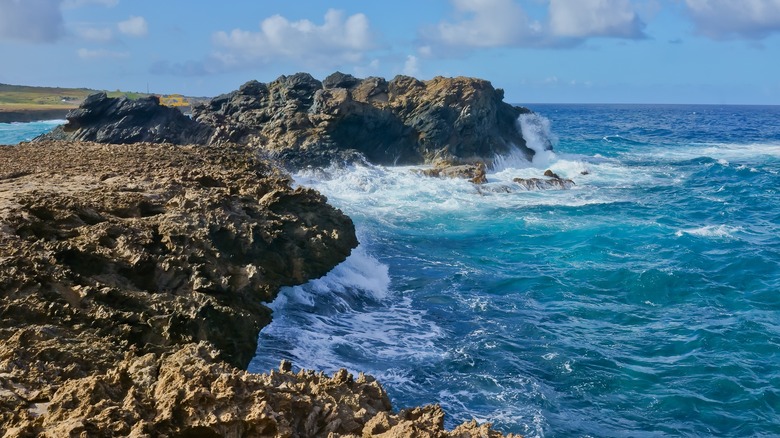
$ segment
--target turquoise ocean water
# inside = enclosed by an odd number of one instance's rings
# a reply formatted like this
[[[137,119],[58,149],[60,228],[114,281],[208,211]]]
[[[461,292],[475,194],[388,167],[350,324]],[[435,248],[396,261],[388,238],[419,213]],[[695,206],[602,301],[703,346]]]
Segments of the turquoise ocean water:
[[[415,175],[410,169],[363,166],[295,174],[297,184],[315,187],[355,220],[362,246],[323,279],[285,290],[273,304],[274,322],[263,330],[251,371],[267,371],[286,358],[299,367],[334,371],[341,367],[378,376],[398,409],[428,403],[442,403],[449,427],[466,420],[492,421],[499,430],[537,437],[780,436],[780,107],[712,106],[530,105],[538,114],[517,121],[530,145],[540,150],[532,164],[515,155],[497,159],[487,185],[479,188],[464,181],[431,179]],[[510,180],[515,177],[539,177],[548,168],[577,184],[567,191],[524,191]],[[546,138],[555,143],[555,152],[541,151]]]
[[[23,141],[29,141],[41,134],[49,132],[55,127],[66,122],[65,120],[51,120],[47,121],[43,121],[27,123],[0,123],[0,145],[10,145],[17,144]]]
[[[519,121],[531,145],[541,145],[546,136],[554,139],[555,153],[541,152],[532,164],[512,156],[501,159],[489,175],[489,184],[479,189],[464,181],[429,179],[413,175],[408,168],[365,167],[296,174],[298,184],[317,188],[355,220],[362,244],[349,260],[324,278],[285,291],[274,303],[274,322],[263,331],[252,370],[263,371],[276,367],[280,359],[291,359],[296,366],[331,371],[343,366],[378,376],[397,408],[440,402],[446,409],[448,426],[473,418],[493,421],[498,429],[532,437],[719,436],[780,436],[780,107],[535,105],[538,116]],[[522,191],[510,181],[515,177],[539,177],[548,167],[577,185],[568,191]]]

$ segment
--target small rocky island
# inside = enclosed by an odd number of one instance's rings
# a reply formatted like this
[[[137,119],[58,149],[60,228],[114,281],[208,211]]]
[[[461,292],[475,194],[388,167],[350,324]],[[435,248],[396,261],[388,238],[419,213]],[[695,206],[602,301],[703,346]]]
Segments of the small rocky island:
[[[439,163],[482,166],[496,154],[516,147],[532,156],[514,123],[525,110],[502,102],[503,94],[486,81],[467,78],[420,80],[408,77],[358,79],[338,72],[321,82],[301,73],[265,84],[254,81],[193,110],[192,119],[150,97],[133,101],[94,95],[68,115],[68,124],[32,143],[0,149],[0,435],[9,437],[64,436],[205,437],[324,436],[447,437],[502,436],[488,426],[471,422],[447,432],[443,412],[437,405],[394,411],[383,388],[372,377],[340,371],[331,376],[304,370],[294,374],[288,362],[268,374],[258,375],[244,371],[255,352],[258,332],[270,322],[270,311],[264,304],[273,300],[282,286],[299,284],[321,276],[344,260],[358,243],[352,221],[313,190],[293,187],[285,169],[363,160],[382,164]]]

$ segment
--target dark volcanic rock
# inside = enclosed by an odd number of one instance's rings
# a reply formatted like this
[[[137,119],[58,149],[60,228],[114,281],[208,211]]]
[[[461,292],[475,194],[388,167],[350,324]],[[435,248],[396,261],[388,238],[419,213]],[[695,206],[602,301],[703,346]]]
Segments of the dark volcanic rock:
[[[159,100],[155,95],[134,100],[124,98],[108,98],[105,93],[96,93],[88,97],[79,108],[70,111],[66,117],[68,123],[49,134],[41,136],[41,140],[53,139],[66,140],[93,141],[103,143],[124,144],[142,142],[182,144],[190,144],[205,143],[211,129],[193,121],[177,109],[160,105]]]
[[[323,80],[322,84],[324,88],[352,88],[361,82],[360,79],[356,78],[350,74],[346,74],[339,72],[335,72]]]
[[[407,76],[398,76],[389,82],[382,78],[372,77],[361,80],[342,73],[335,73],[320,83],[307,74],[300,73],[289,77],[285,76],[267,84],[251,81],[232,93],[215,98],[209,105],[193,108],[193,116],[198,122],[214,128],[210,143],[236,142],[256,145],[293,167],[326,165],[333,161],[354,160],[358,151],[371,162],[381,164],[414,164],[443,162],[457,164],[491,161],[496,154],[508,153],[514,146],[524,151],[529,158],[533,155],[516,126],[517,116],[531,111],[503,103],[503,91],[494,89],[489,82],[471,78],[438,78],[423,82]]]

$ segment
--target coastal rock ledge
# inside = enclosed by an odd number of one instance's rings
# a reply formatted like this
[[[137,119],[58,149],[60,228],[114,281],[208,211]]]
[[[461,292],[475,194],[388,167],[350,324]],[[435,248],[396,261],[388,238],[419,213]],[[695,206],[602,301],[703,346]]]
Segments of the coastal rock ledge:
[[[259,157],[255,148],[230,144],[214,147],[140,143],[127,145],[45,141],[0,149],[0,437],[274,437],[337,437],[341,436],[428,437],[501,436],[487,426],[469,422],[451,431],[444,430],[444,414],[437,405],[393,412],[385,391],[372,377],[340,371],[330,377],[310,371],[291,372],[291,364],[283,362],[279,370],[260,375],[243,371],[256,351],[257,334],[270,320],[270,311],[262,303],[272,301],[281,286],[298,284],[323,275],[346,258],[357,244],[352,221],[313,190],[291,187],[289,178]]]

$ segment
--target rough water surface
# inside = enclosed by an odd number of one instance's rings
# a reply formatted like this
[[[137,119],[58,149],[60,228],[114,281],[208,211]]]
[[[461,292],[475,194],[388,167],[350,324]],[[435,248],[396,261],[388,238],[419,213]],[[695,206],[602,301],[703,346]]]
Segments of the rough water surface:
[[[47,133],[57,126],[65,123],[65,120],[50,120],[43,121],[20,123],[16,122],[10,123],[0,123],[0,145],[10,145],[17,144],[23,141],[29,141],[41,134]]]
[[[438,402],[448,411],[450,426],[473,417],[494,422],[500,430],[534,436],[775,436],[780,434],[780,279],[780,107],[576,105],[530,105],[541,117],[522,116],[518,123],[536,154],[533,164],[512,155],[498,160],[485,185],[421,177],[406,167],[355,167],[298,173],[296,183],[318,189],[355,221],[362,246],[325,278],[285,290],[274,303],[274,322],[261,332],[258,352],[249,370],[268,370],[285,358],[302,367],[333,371],[343,366],[375,375],[386,387],[394,405],[401,407]],[[540,178],[547,169],[576,183],[570,190],[529,190],[512,181],[516,178]],[[554,141],[556,153],[544,151],[544,141]]]

